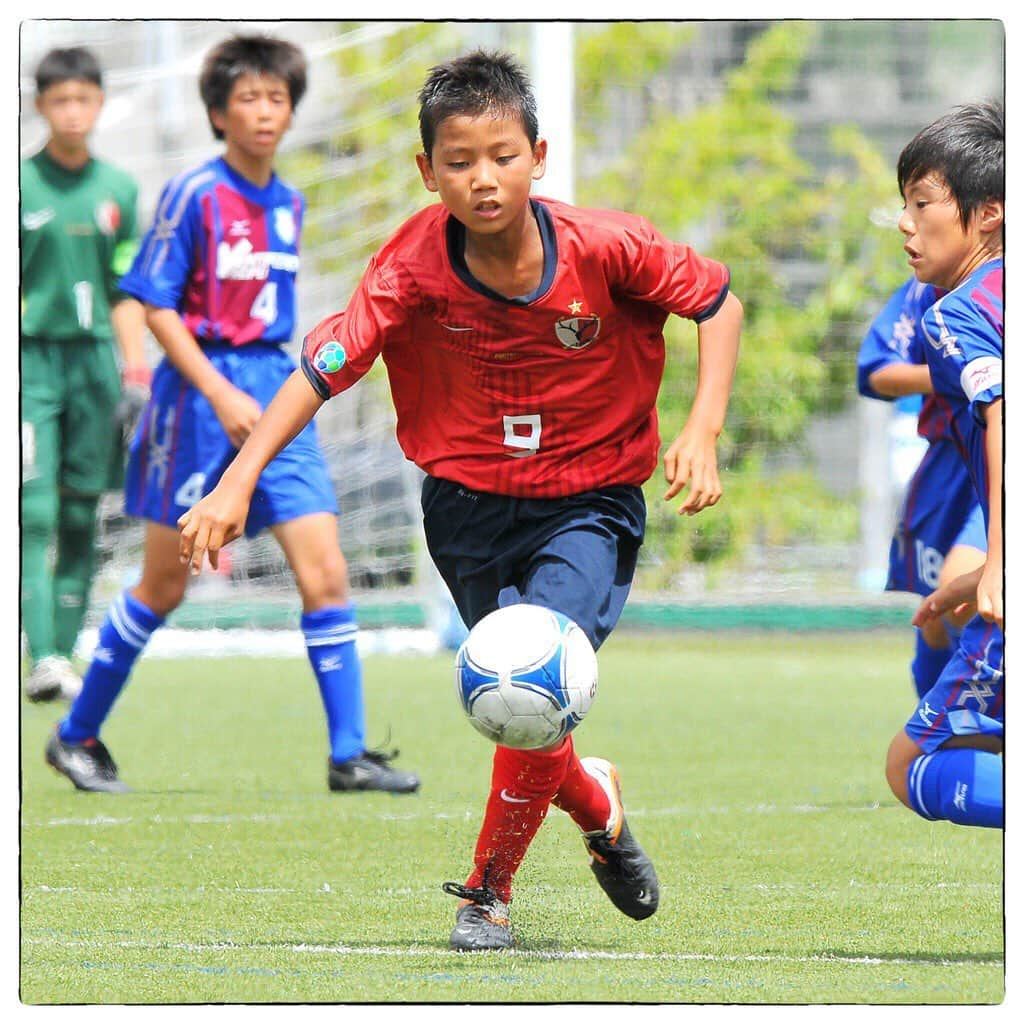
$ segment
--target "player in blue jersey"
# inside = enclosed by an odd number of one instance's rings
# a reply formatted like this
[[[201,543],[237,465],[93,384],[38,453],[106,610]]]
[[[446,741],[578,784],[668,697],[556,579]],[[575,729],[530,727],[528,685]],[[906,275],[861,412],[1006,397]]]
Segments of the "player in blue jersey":
[[[907,486],[890,550],[890,566],[886,589],[928,595],[943,584],[978,567],[985,559],[986,537],[981,507],[967,468],[949,432],[949,421],[933,390],[925,353],[921,322],[926,310],[935,302],[938,293],[932,285],[911,278],[899,288],[873,322],[862,343],[858,359],[858,390],[866,397],[893,402],[905,396],[923,396],[918,417],[918,432],[929,444]],[[952,654],[960,631],[972,612],[952,611],[945,618],[927,621],[917,630],[911,674],[918,698],[931,690]]]
[[[215,47],[206,57],[198,84],[214,135],[225,142],[225,154],[173,179],[163,190],[153,224],[120,288],[145,303],[148,326],[167,354],[153,378],[152,395],[132,444],[126,483],[126,510],[147,520],[142,579],[112,602],[81,692],[47,744],[46,760],[80,789],[118,792],[126,789],[98,733],[149,638],[185,597],[189,566],[179,561],[177,519],[213,486],[295,364],[280,346],[291,338],[295,317],[295,281],[304,204],[301,195],[273,174],[273,155],[306,88],[306,65],[301,51],[288,42],[261,36],[236,36]],[[246,526],[249,536],[270,528],[293,570],[303,606],[301,626],[326,711],[330,741],[328,785],[334,791],[383,790],[412,793],[419,785],[417,776],[391,768],[392,755],[366,749],[356,617],[349,596],[346,564],[338,543],[336,498],[311,423],[262,473]]]
[[[893,792],[906,806],[928,820],[942,819],[965,825],[1001,827],[1004,819],[1002,754],[1004,725],[1002,476],[1003,456],[1002,375],[1003,337],[1004,116],[1000,105],[988,103],[960,106],[921,131],[901,152],[897,180],[906,205],[899,225],[916,279],[947,291],[925,313],[922,320],[926,356],[937,403],[948,421],[949,435],[968,468],[986,520],[988,551],[983,565],[941,587],[915,612],[914,623],[919,626],[973,599],[979,612],[964,626],[957,649],[932,689],[921,699],[905,728],[894,737],[887,754],[886,775]]]

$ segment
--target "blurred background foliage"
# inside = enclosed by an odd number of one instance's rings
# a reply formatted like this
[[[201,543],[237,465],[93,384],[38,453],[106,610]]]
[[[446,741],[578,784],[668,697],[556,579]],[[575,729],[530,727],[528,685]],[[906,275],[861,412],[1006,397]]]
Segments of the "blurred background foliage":
[[[799,152],[796,122],[780,101],[792,90],[821,31],[814,23],[776,23],[750,40],[742,62],[724,72],[720,94],[682,113],[670,92],[660,96],[655,83],[701,44],[692,26],[613,25],[581,38],[577,62],[580,153],[599,147],[617,75],[608,72],[624,52],[644,52],[648,112],[614,158],[592,174],[584,157],[579,159],[577,201],[582,205],[617,207],[646,215],[662,232],[728,264],[732,289],[745,306],[742,350],[719,459],[726,494],[713,515],[680,518],[662,499],[665,487],[660,471],[647,486],[650,543],[668,573],[680,561],[713,562],[734,559],[755,543],[790,545],[810,535],[828,541],[856,536],[856,508],[830,494],[814,472],[794,459],[815,414],[832,410],[853,392],[855,352],[863,330],[863,310],[876,306],[906,277],[894,222],[868,213],[898,206],[892,169],[876,148],[855,126],[824,128],[830,163],[825,173]],[[671,440],[684,424],[697,376],[696,326],[673,316],[666,327],[668,361],[658,407],[664,439]],[[786,451],[785,466],[772,456]]]

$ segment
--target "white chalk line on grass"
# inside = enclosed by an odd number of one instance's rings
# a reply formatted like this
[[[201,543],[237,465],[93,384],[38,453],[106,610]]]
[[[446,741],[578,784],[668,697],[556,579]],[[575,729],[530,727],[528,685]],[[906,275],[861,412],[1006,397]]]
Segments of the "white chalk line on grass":
[[[615,952],[615,951],[575,949],[561,951],[512,949],[499,952],[501,956],[530,960],[561,961],[647,961],[664,962],[842,964],[872,966],[900,965],[905,966],[1004,967],[1003,959],[979,960],[970,958],[847,956],[825,953],[802,956],[779,954],[748,954]],[[276,943],[245,944],[229,943],[149,943],[131,940],[122,940],[111,943],[53,938],[26,938],[22,944],[67,948],[103,949],[114,948],[197,953],[224,952],[258,952],[277,951],[304,954],[322,954],[382,958],[405,958],[413,956],[462,957],[467,953],[428,946],[391,947]]]
[[[897,882],[859,881],[852,879],[846,884],[816,884],[812,882],[792,882],[762,883],[756,882],[711,884],[707,888],[715,890],[774,892],[798,892],[807,895],[818,895],[848,893],[850,889],[877,890],[896,890],[900,892],[933,892],[940,889],[989,893],[999,893],[1001,882]],[[152,894],[161,892],[176,893],[180,896],[255,895],[261,894],[298,896],[340,894],[328,883],[324,882],[317,886],[307,887],[248,887],[209,884],[188,890],[173,886],[126,887],[122,889],[102,889],[107,897],[118,893],[133,895],[141,893]],[[373,891],[375,896],[384,897],[407,896],[436,896],[439,890],[439,886],[429,885],[420,887],[384,888]],[[65,886],[51,886],[40,884],[24,888],[23,892],[42,895],[83,894],[94,894],[98,891],[87,887]],[[556,887],[542,884],[532,884],[531,891],[555,891]],[[591,886],[578,886],[580,892],[589,890]],[[565,887],[557,887],[558,892],[565,892]]]
[[[212,824],[261,823],[276,824],[291,823],[302,816],[275,814],[240,815],[233,814],[216,815],[196,815],[180,816],[155,815],[141,818],[98,815],[91,817],[65,817],[24,821],[25,827],[69,827],[126,825],[138,822],[149,824]],[[665,816],[682,817],[693,819],[706,815],[785,814],[799,815],[817,813],[869,812],[896,809],[896,805],[889,806],[874,802],[866,804],[837,806],[802,804],[785,805],[759,804],[740,807],[716,805],[707,807],[629,808],[629,818]],[[357,818],[388,822],[433,820],[437,821],[477,819],[478,813],[475,809],[456,812],[439,812],[429,813],[415,812],[398,814],[386,812],[358,811],[346,814],[347,819]]]

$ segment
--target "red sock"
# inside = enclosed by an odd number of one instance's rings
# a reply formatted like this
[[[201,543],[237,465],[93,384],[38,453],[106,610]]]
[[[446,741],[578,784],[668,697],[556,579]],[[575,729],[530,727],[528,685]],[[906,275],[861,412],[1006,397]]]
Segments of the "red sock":
[[[466,884],[471,887],[489,886],[506,904],[511,897],[512,879],[545,816],[552,797],[561,784],[572,748],[569,742],[565,741],[553,751],[526,751],[497,746],[494,757],[490,792],[474,856],[475,867]]]
[[[569,736],[566,741],[570,744],[570,755],[567,769],[561,785],[551,802],[562,810],[567,812],[583,832],[603,831],[607,827],[611,809],[608,797],[600,783],[585,771],[571,746],[572,740]]]

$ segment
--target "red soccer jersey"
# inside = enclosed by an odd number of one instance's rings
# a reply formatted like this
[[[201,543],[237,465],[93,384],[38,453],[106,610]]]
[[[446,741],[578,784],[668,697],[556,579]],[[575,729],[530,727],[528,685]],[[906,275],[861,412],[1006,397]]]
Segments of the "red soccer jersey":
[[[464,260],[465,228],[439,203],[411,217],[372,259],[346,310],[323,321],[306,337],[301,365],[312,385],[324,399],[345,390],[369,370],[378,353],[383,356],[396,409],[398,441],[406,455],[427,473],[482,491],[529,498],[558,497],[617,484],[642,485],[657,467],[659,440],[655,405],[665,363],[663,327],[669,312],[698,321],[711,317],[727,296],[728,268],[664,238],[644,218],[620,212],[582,209],[549,199],[531,199],[545,249],[542,280],[533,294],[507,299],[472,277]]]

